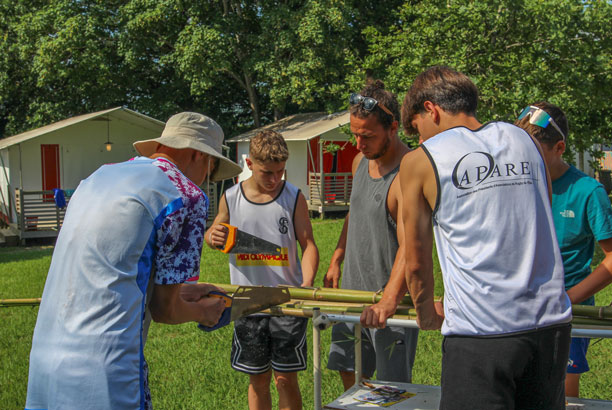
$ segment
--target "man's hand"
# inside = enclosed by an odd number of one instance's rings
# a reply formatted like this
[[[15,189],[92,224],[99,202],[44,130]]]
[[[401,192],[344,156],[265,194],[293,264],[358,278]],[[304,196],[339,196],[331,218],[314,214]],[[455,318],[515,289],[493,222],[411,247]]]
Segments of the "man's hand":
[[[202,309],[202,313],[201,318],[198,322],[205,326],[211,327],[217,324],[225,308],[225,302],[223,299],[214,297],[204,297],[196,302]]]
[[[426,318],[417,317],[417,323],[420,329],[425,330],[439,330],[441,327],[444,320],[444,310],[442,302],[434,302],[434,309],[431,316]]]
[[[197,302],[202,298],[206,296],[212,291],[226,292],[221,289],[213,285],[206,283],[198,283],[194,284],[184,284],[180,289],[180,295],[182,299],[188,302]]]
[[[207,242],[211,248],[222,248],[225,244],[227,239],[228,233],[228,228],[220,224],[216,224],[209,229],[207,233]]]
[[[339,265],[332,263],[329,268],[324,278],[324,287],[331,288],[338,288],[339,284],[339,280],[341,276],[341,270]]]
[[[360,320],[362,326],[370,328],[386,328],[386,320],[396,312],[397,305],[391,301],[386,301],[383,299],[377,303],[364,309],[361,315]]]

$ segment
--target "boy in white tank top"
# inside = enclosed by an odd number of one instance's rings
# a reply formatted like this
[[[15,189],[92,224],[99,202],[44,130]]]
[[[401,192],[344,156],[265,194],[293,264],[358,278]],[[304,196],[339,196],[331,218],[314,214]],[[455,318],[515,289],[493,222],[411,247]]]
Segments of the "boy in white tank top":
[[[243,231],[280,245],[282,249],[281,258],[268,258],[244,254],[230,255],[230,274],[232,284],[276,286],[282,284],[296,286],[312,286],[318,266],[319,256],[314,239],[305,198],[298,188],[282,179],[289,153],[286,143],[280,134],[270,130],[261,132],[251,139],[247,164],[252,173],[251,177],[227,190],[221,199],[218,214],[204,237],[210,248],[224,246],[227,236],[227,229],[219,223],[228,223]],[[258,314],[235,320],[231,360],[233,369],[249,374],[248,400],[250,409],[271,409],[271,399],[269,385],[273,374],[279,396],[279,408],[302,409],[302,401],[296,371],[305,370],[307,350],[306,335],[307,319],[285,316],[277,317]],[[298,241],[302,250],[302,262],[298,258],[297,245]]]
[[[475,117],[479,91],[468,77],[447,67],[432,67],[416,77],[404,100],[402,118],[406,133],[420,135],[422,146],[404,156],[400,168],[400,182],[403,198],[403,216],[406,250],[406,277],[421,329],[443,329],[440,410],[486,410],[503,408],[560,410],[565,408],[564,386],[565,368],[569,352],[571,306],[563,285],[563,266],[555,235],[550,203],[550,181],[537,143],[524,131],[510,124],[495,122],[482,125]],[[434,235],[444,282],[444,306],[434,300],[432,250]]]

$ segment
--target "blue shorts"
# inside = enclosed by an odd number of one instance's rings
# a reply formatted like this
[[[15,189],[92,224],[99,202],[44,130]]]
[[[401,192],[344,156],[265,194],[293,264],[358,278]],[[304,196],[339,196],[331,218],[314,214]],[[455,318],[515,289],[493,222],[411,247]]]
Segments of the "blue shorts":
[[[567,373],[574,374],[579,374],[584,373],[590,370],[586,356],[590,341],[590,338],[571,338],[570,350],[569,359],[567,369]]]

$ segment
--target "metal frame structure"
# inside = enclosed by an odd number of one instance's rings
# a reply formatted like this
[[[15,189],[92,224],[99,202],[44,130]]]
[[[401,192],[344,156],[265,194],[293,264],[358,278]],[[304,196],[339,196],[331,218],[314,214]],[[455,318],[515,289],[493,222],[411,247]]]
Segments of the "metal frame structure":
[[[361,334],[360,315],[321,313],[318,309],[314,309],[312,321],[313,327],[313,365],[314,387],[314,406],[315,410],[322,410],[321,385],[321,364],[320,341],[320,332],[326,329],[335,323],[342,322],[355,324],[355,380],[357,384],[361,379],[362,356],[361,353]],[[572,337],[605,338],[612,338],[612,328],[599,326],[575,325],[572,328]],[[417,320],[397,319],[392,318],[387,320],[387,326],[411,328],[418,328]]]

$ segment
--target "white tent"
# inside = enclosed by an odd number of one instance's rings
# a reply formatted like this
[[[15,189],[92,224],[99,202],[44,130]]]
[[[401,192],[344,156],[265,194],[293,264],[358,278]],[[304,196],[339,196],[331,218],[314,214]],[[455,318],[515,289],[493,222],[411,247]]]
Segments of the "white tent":
[[[59,188],[70,191],[76,188],[79,182],[103,164],[123,161],[137,155],[131,144],[137,140],[159,137],[165,123],[124,107],[117,107],[105,110],[73,117],[45,126],[0,140],[0,216],[8,223],[18,223],[19,192],[39,192],[39,206],[45,205],[49,200],[48,195],[41,197],[40,191],[47,191],[54,188]]]

